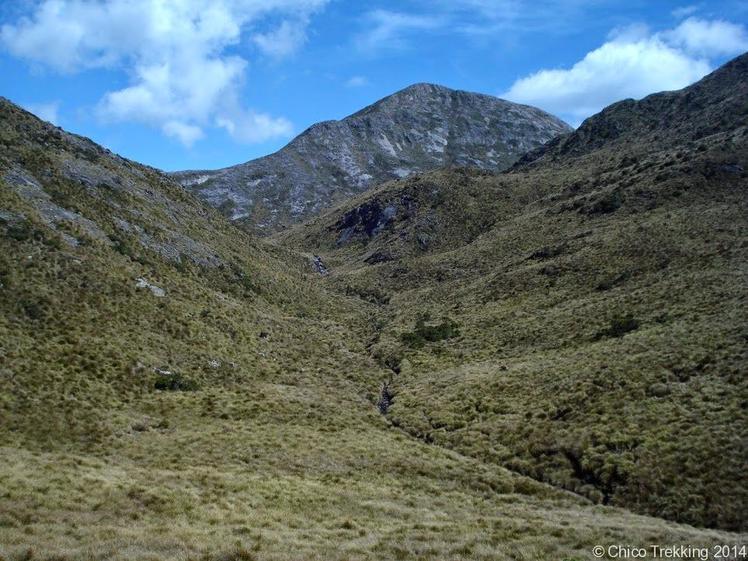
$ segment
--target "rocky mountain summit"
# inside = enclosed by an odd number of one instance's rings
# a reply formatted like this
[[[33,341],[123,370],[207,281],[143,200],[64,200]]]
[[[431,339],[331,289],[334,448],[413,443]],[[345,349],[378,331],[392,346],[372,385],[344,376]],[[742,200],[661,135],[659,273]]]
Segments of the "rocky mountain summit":
[[[523,154],[570,130],[567,125],[555,117],[535,108],[506,101],[491,96],[455,90],[432,84],[415,84],[339,121],[326,121],[313,125],[276,153],[239,165],[215,171],[195,171],[175,172],[174,177],[183,185],[234,220],[242,220],[252,229],[261,233],[271,233],[289,224],[300,222],[339,202],[382,182],[444,167],[464,166],[488,170],[506,169]]]

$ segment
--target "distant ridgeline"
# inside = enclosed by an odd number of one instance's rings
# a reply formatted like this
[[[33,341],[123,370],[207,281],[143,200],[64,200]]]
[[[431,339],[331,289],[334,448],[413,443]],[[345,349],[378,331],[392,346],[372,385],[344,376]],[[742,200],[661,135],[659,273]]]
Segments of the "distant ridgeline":
[[[252,231],[268,234],[311,217],[327,208],[384,181],[445,167],[466,166],[489,170],[501,170],[507,168],[526,152],[571,129],[559,119],[538,109],[480,94],[458,91],[431,84],[416,84],[383,99],[345,119],[315,124],[274,154],[222,170],[177,172],[173,175],[180,183],[234,220],[238,220]]]

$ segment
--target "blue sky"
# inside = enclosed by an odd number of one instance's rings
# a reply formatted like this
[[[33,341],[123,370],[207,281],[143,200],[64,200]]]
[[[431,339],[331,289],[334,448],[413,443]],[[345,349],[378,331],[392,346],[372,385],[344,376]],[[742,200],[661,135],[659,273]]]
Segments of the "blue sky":
[[[541,107],[575,125],[612,101],[685,86],[748,48],[748,2],[734,0],[693,2],[660,0],[402,0],[398,1],[306,0],[6,0],[0,3],[0,94],[68,130],[86,136],[127,157],[167,170],[217,168],[238,163],[275,151],[315,121],[341,118],[411,83],[428,82],[495,95]]]

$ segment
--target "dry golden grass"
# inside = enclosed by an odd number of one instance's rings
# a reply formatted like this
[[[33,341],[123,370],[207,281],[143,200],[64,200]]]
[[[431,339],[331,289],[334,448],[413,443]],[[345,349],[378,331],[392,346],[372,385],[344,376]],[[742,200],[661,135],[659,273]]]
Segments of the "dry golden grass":
[[[745,332],[745,176],[701,173],[735,161],[747,169],[744,129],[686,151],[687,158],[659,151],[632,165],[615,152],[596,153],[576,163],[498,176],[451,172],[422,177],[417,200],[430,217],[426,248],[416,239],[421,227],[406,221],[369,243],[337,248],[327,228],[337,220],[331,214],[285,242],[323,253],[334,274],[323,280],[295,250],[251,239],[155,171],[113,157],[92,144],[70,137],[2,101],[0,125],[0,281],[0,559],[4,561],[181,560],[587,560],[594,545],[746,543],[745,534],[701,529],[594,503],[608,498],[610,503],[704,525],[740,527],[745,494]],[[458,321],[461,335],[412,348],[401,339],[425,313]],[[49,222],[47,202],[26,195],[18,170],[34,178],[53,204],[79,215]],[[375,407],[381,382],[397,369],[394,406],[384,418]],[[621,191],[621,207],[603,216],[588,213],[614,191]],[[638,328],[618,338],[611,320],[630,313],[639,321]],[[369,267],[363,259],[387,245],[396,260]],[[582,484],[558,448],[577,455],[588,481]],[[140,277],[166,291],[162,297],[136,285]],[[183,391],[161,391],[155,385],[174,379]],[[70,167],[89,169],[82,181],[67,173]],[[469,222],[467,235],[451,237]]]
[[[693,143],[640,153],[641,147],[602,149],[576,159],[495,176],[453,170],[386,185],[283,236],[281,242],[320,254],[333,272],[328,282],[338,290],[378,304],[380,332],[369,351],[381,364],[395,367],[391,420],[410,434],[573,491],[594,500],[698,525],[736,529],[745,528],[744,506],[748,500],[746,433],[748,427],[745,336],[748,332],[746,216],[746,126]],[[349,244],[337,244],[339,220],[349,209],[379,201],[379,206],[418,200],[372,239],[362,234]],[[435,327],[444,317],[459,324],[459,336],[420,347],[403,343],[402,335],[410,332],[425,313]],[[454,222],[485,224],[469,243],[452,235]],[[628,334],[610,328],[629,317],[635,326]],[[418,241],[423,231],[441,242],[424,247]],[[366,258],[388,251],[389,260],[371,265]],[[593,211],[600,200],[615,201],[607,212]],[[500,220],[488,225],[482,217],[487,207]],[[443,202],[468,197],[474,204]]]

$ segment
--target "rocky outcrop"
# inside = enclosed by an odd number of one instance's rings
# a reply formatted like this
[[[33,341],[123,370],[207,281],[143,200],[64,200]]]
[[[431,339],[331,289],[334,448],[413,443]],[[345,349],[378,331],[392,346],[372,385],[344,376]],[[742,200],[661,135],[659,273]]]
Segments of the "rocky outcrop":
[[[635,154],[646,155],[656,148],[660,149],[687,141],[698,142],[713,135],[743,125],[748,125],[748,106],[745,102],[748,91],[748,82],[744,79],[748,71],[748,52],[736,58],[698,82],[681,90],[655,93],[640,100],[626,99],[613,104],[587,119],[571,134],[558,137],[549,143],[526,154],[517,162],[516,169],[569,157],[582,156],[602,148],[615,145],[623,147],[630,158]]]
[[[340,121],[328,121],[315,124],[274,154],[222,170],[177,172],[173,175],[180,183],[235,220],[241,220],[257,232],[272,233],[289,224],[300,222],[341,201],[383,182],[438,168],[462,166],[490,170],[506,169],[526,152],[571,129],[560,120],[538,109],[505,101],[491,96],[454,90],[431,84],[416,84],[394,94]]]
[[[54,231],[65,245],[73,248],[91,243],[104,244],[132,257],[142,249],[156,254],[175,265],[186,266],[191,263],[200,267],[217,268],[225,264],[212,247],[193,232],[189,224],[214,214],[171,179],[158,170],[129,161],[86,139],[45,123],[0,96],[0,186],[21,199],[44,226]],[[8,223],[18,222],[13,217],[3,218],[8,209],[3,209],[0,221]],[[23,218],[19,228],[30,228],[29,223]],[[26,235],[17,228],[16,235]]]

